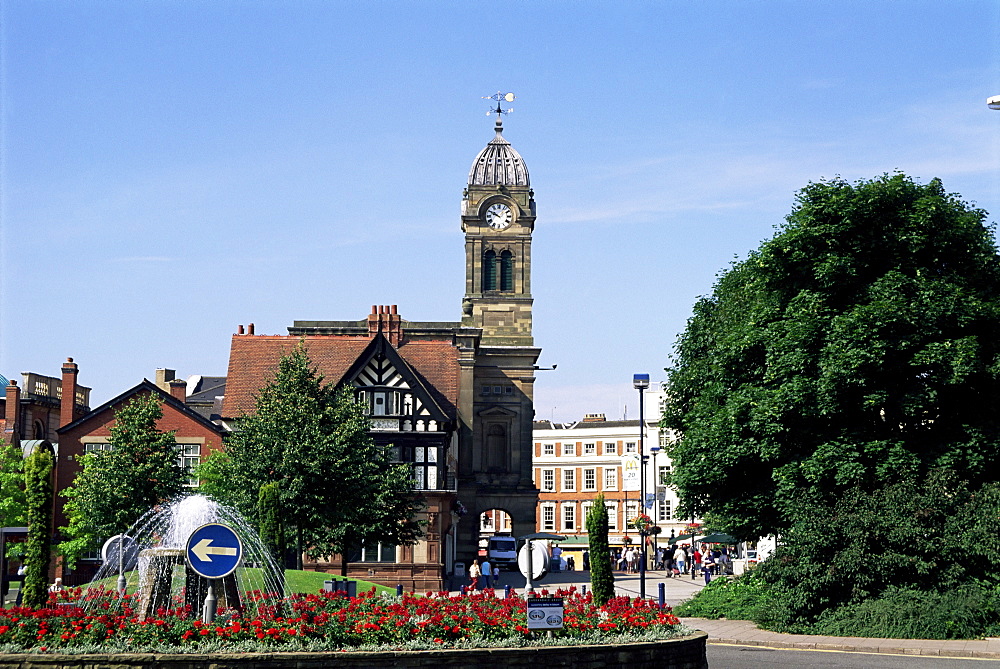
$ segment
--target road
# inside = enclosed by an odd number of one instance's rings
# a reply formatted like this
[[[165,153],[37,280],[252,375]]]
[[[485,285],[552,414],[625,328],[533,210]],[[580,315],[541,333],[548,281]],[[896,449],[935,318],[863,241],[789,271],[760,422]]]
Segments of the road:
[[[832,668],[843,669],[977,669],[1000,668],[1000,660],[983,660],[904,655],[874,654],[811,650],[805,651],[777,649],[749,646],[737,646],[717,644],[709,644],[706,649],[710,669]]]

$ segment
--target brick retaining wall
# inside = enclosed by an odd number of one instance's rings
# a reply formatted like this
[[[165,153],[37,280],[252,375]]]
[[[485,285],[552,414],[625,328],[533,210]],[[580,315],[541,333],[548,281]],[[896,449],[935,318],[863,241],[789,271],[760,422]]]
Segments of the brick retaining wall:
[[[689,636],[663,641],[617,645],[563,646],[554,647],[409,651],[375,653],[355,652],[247,654],[168,654],[84,655],[37,654],[26,655],[8,654],[0,655],[0,669],[317,669],[323,668],[382,669],[389,667],[411,669],[460,669],[468,667],[483,667],[528,669],[565,667],[569,669],[603,669],[607,667],[626,667],[630,669],[707,669],[706,650],[707,633],[699,632]]]

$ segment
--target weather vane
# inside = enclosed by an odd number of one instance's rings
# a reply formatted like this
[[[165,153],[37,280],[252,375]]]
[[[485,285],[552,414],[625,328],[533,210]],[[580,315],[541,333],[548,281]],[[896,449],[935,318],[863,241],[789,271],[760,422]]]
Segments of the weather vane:
[[[500,116],[502,114],[508,114],[514,111],[512,107],[504,110],[501,106],[501,102],[513,102],[515,98],[515,94],[511,92],[503,93],[499,91],[497,93],[491,96],[483,96],[483,99],[488,99],[496,101],[496,108],[486,112],[487,117],[493,114]]]

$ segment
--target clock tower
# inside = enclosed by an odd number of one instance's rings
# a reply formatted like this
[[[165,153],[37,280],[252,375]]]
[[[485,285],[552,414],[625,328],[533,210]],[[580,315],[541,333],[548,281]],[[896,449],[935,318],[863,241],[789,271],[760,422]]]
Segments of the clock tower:
[[[466,450],[459,459],[458,498],[473,514],[473,521],[459,523],[458,555],[468,562],[475,558],[479,540],[479,514],[501,510],[510,516],[512,534],[519,537],[536,531],[537,490],[532,477],[533,382],[540,350],[534,346],[532,331],[531,246],[536,210],[527,168],[520,155],[502,135],[503,128],[498,107],[495,136],[473,161],[461,206],[461,224],[465,239],[466,279],[462,310],[461,330],[470,334],[462,361],[461,406],[468,412]]]
[[[519,154],[502,135],[502,122],[498,117],[495,128],[496,135],[479,154],[472,165],[462,203],[462,229],[465,234],[466,284],[462,322],[464,326],[483,328],[482,341],[485,345],[532,346],[531,239],[535,221],[535,204],[526,165]]]

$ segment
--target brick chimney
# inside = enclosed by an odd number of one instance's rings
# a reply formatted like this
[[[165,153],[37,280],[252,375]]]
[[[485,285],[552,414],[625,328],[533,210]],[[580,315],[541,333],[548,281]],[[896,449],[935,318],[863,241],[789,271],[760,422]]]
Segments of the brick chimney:
[[[10,380],[8,385],[5,389],[5,431],[12,434],[19,434],[20,428],[20,413],[19,409],[20,391],[16,380]]]
[[[172,397],[182,402],[186,402],[187,392],[186,394],[187,382],[183,379],[173,379],[169,381],[169,392]]]
[[[369,338],[373,338],[376,334],[380,333],[384,335],[394,347],[398,347],[401,343],[403,330],[402,331],[401,318],[397,312],[397,305],[383,305],[379,306],[373,305],[371,313],[368,317]]]
[[[74,421],[75,411],[75,406],[77,387],[78,365],[73,362],[73,358],[69,357],[62,367],[62,377],[60,411],[60,427],[67,425]]]

